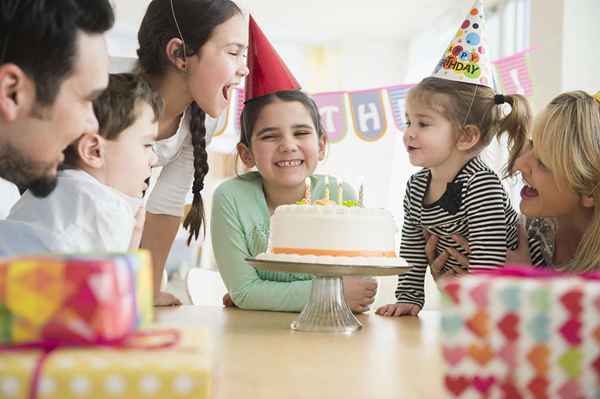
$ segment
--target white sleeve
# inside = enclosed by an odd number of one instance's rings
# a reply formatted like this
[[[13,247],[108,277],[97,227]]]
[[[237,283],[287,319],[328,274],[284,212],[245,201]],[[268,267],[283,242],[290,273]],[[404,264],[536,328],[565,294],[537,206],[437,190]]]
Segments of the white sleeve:
[[[161,214],[181,217],[183,213],[186,197],[191,188],[194,174],[194,163],[193,146],[191,142],[191,135],[187,134],[181,150],[173,160],[164,166],[150,195],[145,209],[150,213],[155,214]]]
[[[12,207],[18,200],[20,196],[18,189],[15,185],[1,178],[0,179],[0,220],[5,219],[9,214]]]

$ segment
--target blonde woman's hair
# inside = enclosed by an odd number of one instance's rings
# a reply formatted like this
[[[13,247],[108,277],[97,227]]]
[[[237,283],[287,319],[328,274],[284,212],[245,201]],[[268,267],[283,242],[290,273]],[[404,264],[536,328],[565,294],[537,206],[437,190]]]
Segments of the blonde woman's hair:
[[[542,133],[533,136],[533,145],[542,163],[548,167],[557,180],[565,182],[570,190],[580,196],[591,196],[594,201],[593,217],[590,225],[584,234],[578,246],[573,260],[568,264],[564,266],[564,270],[578,272],[600,270],[600,205],[600,169],[600,102],[594,97],[583,91],[574,91],[561,94],[552,100],[545,110],[546,123]]]
[[[505,132],[508,136],[509,158],[504,170],[506,176],[510,175],[515,162],[528,138],[528,133],[531,121],[531,111],[527,99],[519,94],[499,96],[489,87],[431,77],[427,77],[409,91],[409,99],[414,99],[425,104],[442,113],[451,123],[456,132],[462,133],[467,125],[474,125],[480,130],[480,142],[477,149],[481,150],[491,143],[494,137],[500,138]],[[511,107],[511,111],[506,115],[499,103],[508,103]]]

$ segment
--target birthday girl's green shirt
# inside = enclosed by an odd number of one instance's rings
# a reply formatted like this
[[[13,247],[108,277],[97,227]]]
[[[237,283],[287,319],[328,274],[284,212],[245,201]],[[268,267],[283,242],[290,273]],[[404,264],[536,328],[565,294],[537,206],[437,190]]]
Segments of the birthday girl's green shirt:
[[[211,232],[213,249],[221,275],[234,303],[239,307],[244,309],[299,312],[307,302],[311,288],[313,276],[308,274],[263,271],[254,268],[243,260],[248,257],[254,257],[267,249],[270,226],[270,215],[263,189],[262,176],[257,172],[250,172],[222,183],[214,192],[211,221]],[[323,198],[325,191],[325,176],[316,175],[312,177],[312,200]],[[356,193],[349,185],[343,184],[343,200],[356,200]],[[337,180],[329,176],[330,198],[337,202]]]

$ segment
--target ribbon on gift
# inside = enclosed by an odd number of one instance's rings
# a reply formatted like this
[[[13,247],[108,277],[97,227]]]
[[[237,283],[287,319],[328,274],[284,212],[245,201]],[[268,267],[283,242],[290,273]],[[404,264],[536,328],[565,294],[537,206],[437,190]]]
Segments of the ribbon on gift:
[[[576,277],[585,280],[600,280],[600,272],[576,273],[578,274],[536,267],[526,266],[516,266],[510,265],[502,268],[492,269],[479,269],[470,274],[504,277],[527,278],[546,279],[553,278]]]
[[[63,340],[50,340],[38,342],[8,345],[0,345],[0,352],[30,350],[40,350],[43,352],[35,365],[31,380],[29,399],[36,399],[38,394],[40,383],[42,369],[47,359],[55,350],[63,348],[79,348],[102,347],[117,349],[127,349],[156,350],[167,349],[176,346],[180,340],[180,332],[175,329],[164,329],[166,330],[142,331],[138,331],[122,337],[118,339],[98,339],[94,342],[85,342],[77,341],[70,342]]]

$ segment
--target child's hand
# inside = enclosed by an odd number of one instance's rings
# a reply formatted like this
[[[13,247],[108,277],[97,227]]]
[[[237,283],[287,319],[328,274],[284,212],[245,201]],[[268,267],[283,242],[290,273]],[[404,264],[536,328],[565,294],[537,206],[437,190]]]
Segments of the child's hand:
[[[237,307],[233,301],[229,293],[226,293],[223,297],[222,301],[223,305],[227,308],[232,307]]]
[[[409,316],[417,316],[421,309],[422,308],[415,304],[401,303],[394,304],[385,305],[381,307],[376,310],[376,314],[383,316],[390,317],[396,317],[408,315]]]
[[[129,246],[129,250],[135,250],[139,249],[141,241],[145,221],[145,214],[146,216],[145,208],[142,204],[138,210],[135,216],[135,224],[133,228],[132,234]]]
[[[358,313],[369,311],[369,306],[374,302],[377,289],[377,282],[374,278],[354,277],[344,277],[343,281],[344,297],[347,304],[353,312]]]
[[[178,298],[171,294],[167,292],[160,291],[154,298],[154,306],[160,307],[169,306],[178,306],[183,304],[181,302]]]

